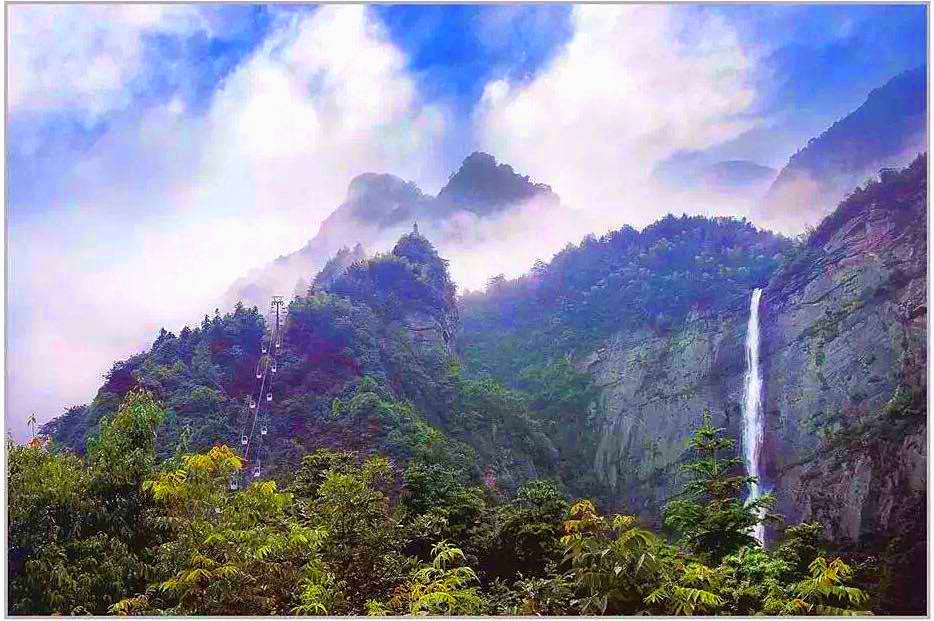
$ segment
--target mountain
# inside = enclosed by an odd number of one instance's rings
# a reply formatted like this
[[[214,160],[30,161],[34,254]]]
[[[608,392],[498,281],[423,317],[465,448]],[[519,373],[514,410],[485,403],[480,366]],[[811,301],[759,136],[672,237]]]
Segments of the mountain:
[[[276,373],[271,377],[268,434],[259,457],[270,475],[292,472],[302,454],[323,446],[387,455],[404,462],[430,452],[469,479],[478,480],[484,467],[496,469],[500,487],[513,490],[521,481],[555,473],[555,448],[527,413],[523,398],[495,384],[470,380],[459,375],[454,343],[458,316],[446,263],[424,236],[412,231],[400,237],[390,252],[340,266],[288,304]],[[249,399],[254,392],[254,371],[260,365],[266,321],[257,310],[238,304],[232,313],[207,317],[195,328],[186,327],[177,335],[163,330],[148,351],[116,363],[90,405],[70,409],[66,415],[47,424],[43,431],[79,453],[132,389],[142,386],[167,407],[167,424],[155,447],[159,457],[170,457],[180,444],[201,447],[222,443],[239,447],[244,422],[250,419]]]
[[[758,199],[767,189],[778,173],[775,169],[747,160],[717,160],[708,154],[700,152],[681,152],[659,163],[653,171],[652,178],[666,187],[679,191],[698,191],[735,196],[738,194]]]
[[[760,327],[765,428],[761,466],[764,487],[774,490],[778,510],[790,523],[814,519],[838,551],[856,559],[882,599],[876,610],[913,613],[924,609],[926,470],[926,155],[900,171],[887,170],[849,195],[804,241],[795,242],[736,219],[668,216],[638,232],[629,226],[600,237],[588,236],[516,279],[494,278],[486,291],[456,297],[447,262],[419,228],[401,235],[390,251],[364,258],[362,248],[343,246],[286,309],[277,373],[272,377],[269,427],[260,456],[264,474],[287,482],[303,457],[320,447],[382,455],[414,468],[415,486],[444,474],[507,497],[533,478],[554,478],[569,493],[661,526],[661,508],[683,484],[691,432],[709,411],[713,424],[742,439],[745,353],[752,290],[762,288]],[[58,442],[79,452],[134,388],[145,387],[166,407],[168,419],[155,444],[159,457],[169,457],[182,448],[239,443],[268,326],[258,310],[238,305],[231,314],[209,317],[176,335],[162,330],[150,350],[115,364],[94,400],[43,427]],[[375,209],[368,217],[404,211],[406,218],[435,201],[391,177],[371,176],[354,185],[340,215]],[[496,203],[460,180],[457,192],[488,210]],[[360,199],[381,183],[393,196],[379,203]]]
[[[302,249],[284,256],[236,281],[225,295],[224,306],[231,309],[238,301],[248,305],[264,306],[272,295],[281,295],[303,287],[340,248],[359,245],[363,251],[373,251],[390,247],[393,240],[417,222],[442,250],[467,238],[475,241],[478,220],[506,215],[532,202],[540,209],[547,211],[560,209],[560,201],[547,185],[533,183],[528,176],[519,175],[507,164],[498,164],[492,155],[476,152],[467,157],[436,197],[425,195],[416,185],[389,174],[364,173],[351,180],[345,201],[321,224],[318,233]]]
[[[556,205],[559,201],[548,185],[532,182],[528,176],[520,176],[508,164],[498,164],[492,155],[476,152],[466,158],[458,171],[451,176],[448,182],[439,193],[437,198],[439,202],[454,209],[459,208],[468,210],[479,215],[489,215],[508,209],[514,205],[537,198]]]
[[[856,191],[816,228],[793,261],[771,279],[763,295],[765,413],[767,417],[765,463],[768,483],[775,487],[781,512],[790,519],[820,520],[834,540],[844,542],[871,555],[883,550],[893,562],[896,589],[890,594],[895,611],[923,610],[925,577],[926,431],[927,257],[927,157],[920,157],[902,172],[884,171],[881,178]]]
[[[777,171],[769,167],[746,160],[729,160],[715,163],[703,169],[701,177],[705,186],[711,189],[725,191],[768,183],[775,178]]]
[[[553,365],[567,363],[592,379],[597,396],[584,407],[557,409],[552,437],[559,452],[585,450],[609,503],[658,521],[661,506],[680,485],[690,432],[708,407],[717,425],[742,438],[745,344],[752,288],[762,287],[762,357],[766,427],[763,459],[764,485],[776,493],[780,513],[790,520],[820,520],[828,536],[843,548],[868,560],[885,556],[886,567],[873,566],[886,579],[886,607],[901,612],[924,610],[926,438],[926,240],[927,158],[923,155],[902,172],[883,171],[879,179],[855,191],[815,229],[806,242],[794,245],[737,221],[670,217],[640,232],[624,229],[566,250],[519,280],[496,282],[487,292],[463,298],[459,344],[467,373],[492,376],[517,389]],[[582,443],[568,422],[587,419],[594,440]]]
[[[816,225],[846,193],[882,168],[905,165],[921,152],[926,151],[927,136],[926,117],[926,67],[922,66],[898,75],[870,93],[861,106],[833,125],[792,156],[771,185],[754,217],[761,225],[783,231],[798,232],[802,227]]]

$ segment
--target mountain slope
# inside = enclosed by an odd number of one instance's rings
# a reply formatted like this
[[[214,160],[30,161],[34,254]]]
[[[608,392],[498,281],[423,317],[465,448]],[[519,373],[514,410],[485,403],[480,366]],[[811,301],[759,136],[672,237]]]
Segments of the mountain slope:
[[[755,217],[761,225],[785,231],[799,231],[804,225],[816,225],[848,191],[883,167],[902,166],[911,161],[918,153],[926,150],[927,131],[926,122],[926,66],[901,73],[870,93],[861,106],[829,128],[792,156],[770,187]]]
[[[427,239],[414,232],[401,237],[391,252],[355,262],[330,274],[326,282],[289,303],[277,371],[271,378],[270,425],[259,457],[265,468],[281,474],[294,467],[301,455],[322,446],[371,453],[380,452],[406,462],[428,452],[454,463],[464,476],[476,479],[487,468],[502,489],[512,489],[523,480],[555,472],[555,450],[536,422],[528,417],[524,398],[492,383],[471,381],[460,376],[453,343],[458,319],[447,265]],[[157,451],[162,458],[171,454],[180,443],[200,447],[221,443],[239,447],[241,426],[250,418],[249,401],[262,348],[267,342],[265,321],[258,311],[238,305],[232,313],[204,319],[199,327],[183,329],[178,336],[163,330],[149,351],[115,364],[93,402],[47,424],[43,432],[79,452],[104,418],[112,416],[124,396],[136,386],[150,390],[167,408],[166,430],[160,435]]]
[[[593,443],[570,445],[555,437],[559,452],[587,451],[576,459],[589,462],[607,489],[606,502],[655,520],[678,483],[689,431],[708,407],[716,424],[741,438],[746,333],[751,289],[764,286],[762,316],[765,411],[767,423],[763,483],[777,494],[779,511],[790,520],[820,520],[827,535],[844,549],[866,555],[867,572],[886,581],[886,610],[923,611],[926,398],[926,157],[920,157],[902,172],[884,171],[880,179],[851,194],[802,245],[793,247],[738,223],[669,218],[640,233],[625,229],[601,240],[589,239],[516,281],[496,283],[488,292],[464,298],[461,346],[467,369],[522,386],[523,376],[563,358],[592,378],[598,395],[587,407],[564,415],[589,420],[595,429]],[[769,251],[784,250],[770,261]]]

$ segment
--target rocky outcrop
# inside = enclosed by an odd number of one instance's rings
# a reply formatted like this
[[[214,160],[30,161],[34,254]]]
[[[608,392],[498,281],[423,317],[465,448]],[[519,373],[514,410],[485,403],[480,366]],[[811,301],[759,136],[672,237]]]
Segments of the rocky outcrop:
[[[595,453],[594,463],[598,474],[611,490],[611,502],[655,521],[663,504],[674,491],[692,431],[700,422],[705,409],[710,409],[716,424],[725,427],[735,438],[741,434],[741,411],[744,365],[745,318],[739,312],[707,317],[694,313],[677,331],[661,335],[648,330],[619,334],[579,364],[580,368],[591,373],[601,394],[598,410],[603,421],[603,432]]]
[[[765,402],[767,421],[766,479],[775,487],[781,512],[791,519],[822,519],[832,539],[856,541],[888,531],[893,507],[924,488],[925,453],[924,444],[925,415],[907,416],[888,404],[900,389],[902,395],[926,393],[926,159],[920,159],[903,173],[888,173],[881,183],[856,193],[816,230],[796,261],[774,277],[764,293]]]

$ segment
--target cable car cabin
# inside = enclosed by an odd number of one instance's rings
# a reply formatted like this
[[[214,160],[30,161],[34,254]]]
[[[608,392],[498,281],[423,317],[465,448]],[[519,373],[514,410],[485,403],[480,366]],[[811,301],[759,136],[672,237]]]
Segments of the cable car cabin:
[[[264,345],[264,347],[262,347],[262,354],[266,354],[267,353],[267,349]]]
[[[248,440],[246,436],[245,435],[241,435],[241,443],[242,445],[246,445],[248,442]]]
[[[268,402],[272,402],[273,399],[272,394],[273,393],[268,393],[266,397],[266,401]]]
[[[265,436],[266,434],[267,436],[267,426],[264,424],[261,428],[261,435]]]
[[[262,378],[262,374],[261,371],[257,371],[256,374],[256,379],[260,379]]]
[[[261,470],[259,465],[257,465],[253,470],[252,474],[253,478],[257,478],[261,475]]]
[[[271,368],[272,373],[277,373],[277,365],[273,364]]]

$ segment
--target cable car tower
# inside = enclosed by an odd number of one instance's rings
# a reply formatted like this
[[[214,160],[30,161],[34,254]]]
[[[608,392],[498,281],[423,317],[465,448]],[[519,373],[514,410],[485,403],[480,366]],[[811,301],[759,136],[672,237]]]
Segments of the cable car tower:
[[[278,356],[282,348],[281,320],[280,311],[284,301],[283,296],[272,296],[271,307],[274,323],[268,338],[262,341],[260,355],[256,365],[254,389],[247,399],[247,413],[241,426],[240,439],[244,469],[251,478],[258,479],[262,473],[262,456],[269,453],[263,442],[268,433],[273,396],[272,387],[272,376],[278,372]],[[231,480],[230,489],[238,489],[243,484],[242,473],[237,473]]]

